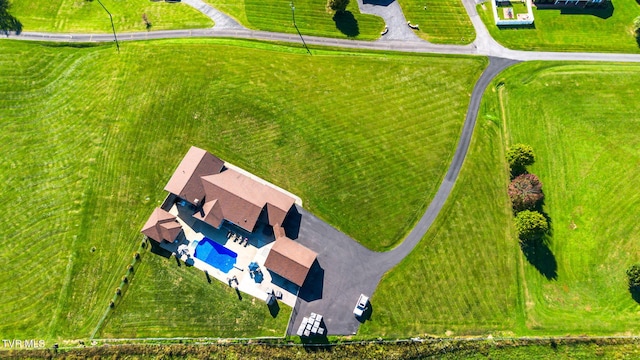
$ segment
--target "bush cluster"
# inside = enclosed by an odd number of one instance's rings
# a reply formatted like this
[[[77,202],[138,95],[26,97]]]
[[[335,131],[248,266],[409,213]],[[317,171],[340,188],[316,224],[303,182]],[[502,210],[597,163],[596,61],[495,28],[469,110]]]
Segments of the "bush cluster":
[[[506,155],[512,177],[512,180],[508,187],[508,194],[512,203],[515,216],[515,224],[519,239],[523,242],[540,240],[549,229],[549,225],[546,217],[538,210],[544,197],[542,189],[542,184],[537,176],[527,172],[527,166],[532,165],[535,161],[535,155],[531,146],[523,144],[516,144],[508,149]]]

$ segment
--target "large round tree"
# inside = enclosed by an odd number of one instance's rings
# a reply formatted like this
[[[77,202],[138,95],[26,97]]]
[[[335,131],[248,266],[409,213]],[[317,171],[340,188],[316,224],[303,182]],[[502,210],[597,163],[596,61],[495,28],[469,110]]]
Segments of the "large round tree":
[[[530,210],[535,208],[544,197],[542,190],[542,184],[537,176],[533,174],[522,174],[518,176],[509,184],[508,191],[509,196],[512,202],[513,208],[516,212],[529,209]]]
[[[539,240],[549,229],[549,225],[546,218],[540,213],[536,211],[525,210],[518,213],[515,218],[515,224],[518,235],[521,241],[528,241]]]
[[[526,166],[532,165],[535,161],[535,155],[531,146],[523,144],[515,144],[507,150],[506,157],[509,164],[512,176],[516,176],[525,172],[526,172]]]

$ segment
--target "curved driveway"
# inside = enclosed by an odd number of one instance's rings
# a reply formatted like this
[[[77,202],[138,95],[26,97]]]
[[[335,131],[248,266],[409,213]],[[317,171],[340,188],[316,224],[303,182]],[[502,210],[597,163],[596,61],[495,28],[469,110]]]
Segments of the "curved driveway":
[[[493,78],[507,67],[519,61],[536,60],[635,62],[640,62],[640,54],[536,52],[518,51],[505,48],[492,38],[477,13],[474,0],[462,0],[476,32],[476,39],[472,44],[464,46],[432,44],[422,40],[407,28],[404,16],[396,2],[389,0],[373,0],[389,2],[376,5],[358,0],[361,11],[382,16],[390,30],[383,38],[373,42],[305,36],[306,45],[424,53],[480,55],[489,56],[490,62],[474,86],[459,143],[449,168],[434,198],[421,218],[400,245],[389,252],[381,253],[371,251],[303,209],[299,209],[302,216],[297,240],[318,253],[318,266],[314,268],[302,289],[289,324],[288,333],[292,335],[304,316],[312,312],[323,314],[328,333],[339,335],[354,334],[360,325],[351,312],[359,293],[373,294],[382,276],[409,254],[426,233],[438,214],[452,190],[467,153],[483,93]],[[214,20],[215,27],[208,29],[141,32],[118,34],[119,41],[193,37],[211,37],[240,38],[301,43],[299,35],[248,30],[231,18],[199,0],[182,0]],[[10,34],[8,38],[24,40],[70,42],[111,42],[114,38],[109,34],[64,34],[33,32],[24,32],[18,35]]]

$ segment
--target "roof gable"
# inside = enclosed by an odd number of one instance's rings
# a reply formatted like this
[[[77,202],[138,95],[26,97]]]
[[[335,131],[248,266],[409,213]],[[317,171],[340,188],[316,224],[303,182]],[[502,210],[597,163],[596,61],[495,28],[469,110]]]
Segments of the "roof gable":
[[[297,285],[302,286],[307,276],[309,271],[317,257],[316,253],[300,244],[286,237],[280,237],[275,242],[265,262],[265,267]]]
[[[203,200],[205,195],[205,192],[200,179],[203,176],[215,174],[219,173],[222,169],[224,164],[223,161],[206,151],[202,149],[192,146],[182,160],[165,187],[165,190],[178,196],[194,204]]]
[[[170,242],[174,241],[182,229],[180,224],[177,220],[175,216],[160,208],[156,208],[151,215],[143,227],[141,232],[148,237],[158,242],[165,240]]]

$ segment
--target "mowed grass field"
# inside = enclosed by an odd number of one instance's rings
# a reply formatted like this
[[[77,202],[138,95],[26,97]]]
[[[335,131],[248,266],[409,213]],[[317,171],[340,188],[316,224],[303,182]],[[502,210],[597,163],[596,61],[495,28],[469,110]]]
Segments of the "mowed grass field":
[[[443,336],[477,334],[484,334],[491,331],[510,331],[516,327],[519,304],[517,268],[518,264],[517,257],[518,247],[510,220],[511,213],[506,192],[508,177],[504,161],[501,133],[501,123],[495,118],[484,118],[478,120],[468,155],[454,189],[430,230],[416,247],[399,265],[384,276],[371,301],[373,308],[372,319],[360,327],[359,335],[368,336],[404,337],[434,334]]]
[[[535,149],[538,159],[529,170],[540,177],[545,193],[545,210],[551,220],[552,230],[549,247],[552,254],[538,261],[547,264],[557,263],[557,279],[549,280],[528,264],[524,270],[527,328],[548,333],[638,333],[637,323],[640,306],[632,299],[628,290],[625,270],[632,264],[640,261],[640,225],[637,218],[640,213],[640,194],[635,183],[640,173],[640,90],[636,85],[640,79],[640,65],[606,65],[542,66],[534,72],[536,64],[514,68],[509,76],[512,80],[505,85],[501,93],[508,125],[507,143],[528,143]]]
[[[0,41],[0,93],[0,150],[3,155],[0,182],[4,188],[0,211],[4,220],[0,236],[4,244],[0,253],[3,260],[0,334],[5,338],[86,338],[95,329],[141,240],[140,229],[153,209],[165,198],[164,185],[190,146],[197,145],[302,197],[305,207],[372,249],[385,249],[397,244],[429,203],[450,162],[465,113],[472,85],[486,65],[486,59],[315,51],[312,57],[299,48],[220,39],[126,43],[117,54],[113,46],[84,47]],[[192,334],[222,334],[228,330],[206,312],[215,309],[236,314],[234,335],[257,336],[284,332],[282,319],[254,320],[267,309],[264,304],[241,301],[221,283],[207,284],[202,274],[146,254],[121,304],[98,334],[118,337],[118,324],[126,325],[123,334],[176,334],[192,323]]]
[[[450,335],[477,334],[522,335],[637,334],[637,318],[640,308],[627,289],[625,270],[640,259],[638,214],[640,210],[640,198],[633,180],[640,175],[640,109],[638,83],[640,66],[634,65],[565,65],[545,63],[526,63],[509,69],[497,78],[486,94],[468,157],[453,192],[439,217],[418,247],[396,268],[386,275],[372,298],[373,310],[372,320],[361,327],[361,335],[412,336],[427,334]],[[531,261],[525,258],[517,243],[506,188],[509,180],[503,153],[506,146],[515,143],[531,143],[539,159],[529,170],[540,177],[546,196],[544,210],[551,217],[552,235],[549,240],[550,255],[542,252]]]
[[[302,35],[308,35],[341,38],[351,38],[363,40],[371,40],[379,38],[385,26],[383,19],[377,16],[360,13],[358,6],[356,1],[351,1],[344,16],[336,18],[326,7],[326,2],[315,0],[304,0],[286,1],[268,0],[264,1],[256,0],[204,0],[208,3],[233,17],[245,26],[253,29],[277,32],[292,33],[298,33],[292,23],[295,15],[295,22]],[[292,15],[291,3],[295,9]]]
[[[399,0],[403,12],[407,20],[414,24],[419,25],[420,29],[416,32],[420,37],[433,43],[460,44],[467,44],[472,42],[475,38],[475,31],[471,22],[461,1],[421,0]]]
[[[70,32],[93,33],[111,33],[112,29],[109,17],[98,1],[76,0],[10,0],[11,5],[9,12],[21,22],[25,31]],[[187,5],[178,2],[170,3],[162,1],[136,0],[127,1],[117,0],[103,0],[102,2],[112,15],[116,32],[144,31],[148,29],[141,15],[145,14],[152,26],[147,30],[162,30],[192,28],[208,28],[214,25],[210,19],[198,11]]]
[[[583,9],[564,9],[540,8],[532,7],[535,20],[533,28],[519,27],[506,27],[498,28],[495,24],[490,1],[477,7],[478,12],[493,38],[508,48],[526,50],[609,52],[640,53],[640,47],[636,39],[633,28],[633,20],[640,15],[640,5],[634,0],[616,0],[611,3],[611,7],[604,9],[593,8]]]

